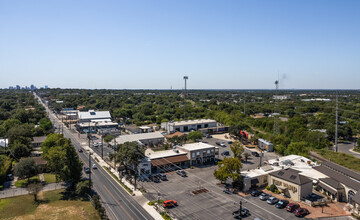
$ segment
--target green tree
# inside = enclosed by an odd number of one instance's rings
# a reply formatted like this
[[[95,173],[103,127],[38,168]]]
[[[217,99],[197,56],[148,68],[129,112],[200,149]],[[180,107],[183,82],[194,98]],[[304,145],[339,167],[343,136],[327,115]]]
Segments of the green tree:
[[[234,158],[239,158],[241,161],[242,155],[243,151],[244,153],[244,148],[242,144],[238,141],[233,142],[230,146],[230,149],[233,153],[234,154]]]
[[[246,152],[243,154],[243,155],[245,159],[246,163],[249,157],[250,159],[250,154]]]
[[[91,180],[83,180],[85,181],[81,181],[77,184],[76,189],[76,191],[75,191],[77,195],[85,197],[88,192],[89,194],[90,189],[89,186],[89,181]],[[90,186],[92,186],[92,183],[90,183]]]
[[[37,196],[39,192],[43,189],[43,185],[40,183],[31,183],[33,184],[29,184],[27,188],[28,191],[30,191],[28,192],[34,196],[34,202],[38,202]]]
[[[190,132],[187,136],[187,139],[190,140],[194,141],[198,139],[202,139],[203,137],[203,133],[199,131],[192,131],[194,132]]]
[[[242,179],[241,176],[240,171],[242,167],[242,164],[240,159],[236,157],[237,158],[226,158],[222,161],[218,163],[218,169],[215,169],[214,174],[215,178],[221,181],[221,182],[225,182],[227,179],[231,178],[233,182],[236,181],[238,181]]]
[[[27,146],[21,143],[16,142],[12,144],[10,144],[10,149],[12,156],[13,156],[17,159],[20,159],[22,157],[28,157],[30,154],[31,150],[32,149]]]
[[[49,132],[52,128],[53,127],[52,122],[48,119],[50,118],[42,118],[40,121],[40,123],[39,127],[45,131],[45,133]]]
[[[21,160],[20,161],[18,164],[16,164],[14,172],[16,176],[17,176],[21,179],[27,179],[27,182],[29,182],[29,179],[39,173],[39,169],[34,160],[35,159],[29,158],[25,158]]]
[[[9,140],[9,142],[10,144],[16,142],[14,141],[19,141],[19,139],[21,139],[23,144],[29,145],[32,137],[33,137],[32,126],[31,126],[28,124],[23,124],[19,125],[15,125],[11,128],[9,129],[7,133]]]
[[[307,142],[292,142],[285,151],[286,156],[287,155],[291,155],[293,154],[295,155],[308,156],[309,154],[309,148]]]
[[[111,135],[107,135],[104,137],[104,141],[107,143],[111,142],[115,137],[116,136]]]

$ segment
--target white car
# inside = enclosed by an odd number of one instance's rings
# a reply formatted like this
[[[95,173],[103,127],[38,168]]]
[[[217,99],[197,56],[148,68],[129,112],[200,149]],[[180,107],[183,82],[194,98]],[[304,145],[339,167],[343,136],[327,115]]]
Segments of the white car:
[[[92,169],[97,169],[97,168],[96,164],[93,164],[92,167]]]

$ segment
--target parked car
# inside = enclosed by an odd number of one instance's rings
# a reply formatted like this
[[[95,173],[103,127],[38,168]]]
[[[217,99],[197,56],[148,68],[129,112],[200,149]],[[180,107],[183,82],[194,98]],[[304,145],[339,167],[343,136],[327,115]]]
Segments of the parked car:
[[[302,217],[309,214],[309,211],[307,209],[303,208],[299,208],[294,211],[294,215],[297,217]]]
[[[223,156],[230,156],[230,152],[228,151],[224,151],[220,154]]]
[[[167,200],[163,202],[163,207],[166,208],[170,208],[174,207],[178,205],[176,201],[174,200]]]
[[[231,141],[226,142],[229,144],[230,144],[234,143]]]
[[[286,210],[289,212],[293,212],[297,209],[300,208],[299,204],[293,203],[291,203],[286,206]]]
[[[266,193],[262,193],[259,197],[259,199],[263,201],[267,200],[270,196],[270,195]]]
[[[221,147],[226,147],[226,144],[223,140],[220,144]]]
[[[89,174],[90,172],[90,168],[86,166],[84,166],[84,170],[86,174]]]
[[[10,181],[14,180],[14,178],[13,174],[8,174],[7,176],[7,180]]]
[[[97,165],[96,164],[92,164],[92,169],[97,169]]]
[[[99,145],[99,144],[95,142],[94,144],[93,142],[93,147],[98,147]]]
[[[185,171],[183,170],[177,170],[176,173],[181,176],[184,177],[186,177],[187,176]]]
[[[257,190],[253,190],[251,193],[252,196],[255,197],[259,196],[263,193],[261,191]]]
[[[252,152],[251,154],[256,157],[259,157],[259,153],[257,152]]]
[[[250,213],[248,209],[243,209],[239,210],[233,212],[233,217],[238,219],[238,218],[242,217],[246,217],[246,216],[250,215]]]
[[[160,179],[164,181],[168,179],[167,178],[166,174],[162,173],[161,172],[158,176]]]
[[[80,152],[80,153],[84,151],[80,148],[79,150],[78,148],[78,152]]]
[[[206,138],[212,138],[212,136],[208,134],[207,133]]]
[[[227,188],[222,191],[227,194],[231,194],[232,192]]]
[[[277,201],[279,202],[275,204],[275,207],[281,209],[285,208],[289,203],[287,200],[279,200],[281,201]]]
[[[149,177],[150,181],[156,182],[154,183],[159,183],[160,181],[160,179],[158,175],[152,175]]]
[[[280,200],[275,197],[270,197],[267,199],[267,203],[271,205],[277,204],[276,203]]]
[[[218,144],[220,146],[221,143],[219,142],[215,142],[217,146]]]

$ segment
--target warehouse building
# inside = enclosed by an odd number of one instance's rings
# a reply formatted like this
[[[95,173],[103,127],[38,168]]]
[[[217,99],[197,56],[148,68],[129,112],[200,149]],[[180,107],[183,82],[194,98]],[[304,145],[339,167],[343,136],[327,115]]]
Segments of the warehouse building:
[[[173,133],[177,131],[180,132],[185,132],[196,131],[200,129],[208,128],[212,128],[217,127],[217,123],[215,120],[209,119],[200,119],[196,120],[179,121],[173,122],[167,122],[161,123],[161,128],[165,130],[169,133]]]

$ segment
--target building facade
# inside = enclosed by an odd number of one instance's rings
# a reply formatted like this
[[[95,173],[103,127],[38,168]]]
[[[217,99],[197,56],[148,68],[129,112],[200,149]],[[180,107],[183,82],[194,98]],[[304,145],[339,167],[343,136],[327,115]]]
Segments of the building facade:
[[[177,149],[186,152],[189,159],[190,165],[193,166],[207,164],[214,163],[215,155],[215,147],[211,145],[204,143],[199,142],[199,143],[186,144],[183,146],[178,146]]]
[[[299,171],[292,169],[283,169],[269,173],[268,178],[268,184],[270,185],[274,184],[278,189],[284,196],[289,198],[294,201],[298,202],[305,199],[306,198],[312,194],[312,180],[300,174],[299,175]]]
[[[215,120],[209,119],[201,119],[197,120],[180,121],[172,122],[167,122],[161,123],[161,128],[165,130],[169,133],[173,133],[177,131],[181,132],[185,132],[196,131],[200,129],[217,127],[217,123]]]

